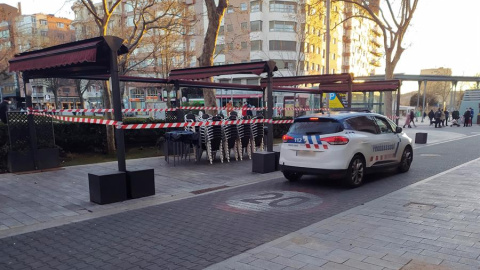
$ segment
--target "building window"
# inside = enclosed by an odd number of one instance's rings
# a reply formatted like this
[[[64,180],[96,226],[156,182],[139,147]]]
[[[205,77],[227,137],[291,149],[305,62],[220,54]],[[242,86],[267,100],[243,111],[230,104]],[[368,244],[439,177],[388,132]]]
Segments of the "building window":
[[[234,10],[233,6],[230,5],[229,7],[228,5],[227,12],[229,14],[234,12]]]
[[[263,50],[262,46],[262,42],[264,41],[260,40],[254,40],[252,41],[251,42],[251,51],[261,51]]]
[[[252,32],[258,31],[262,31],[262,21],[253,21],[251,22],[250,23],[250,27]]]
[[[270,12],[292,13],[296,13],[297,8],[297,4],[295,2],[281,1],[270,1],[269,8]]]
[[[47,20],[42,19],[38,22],[40,22],[40,25],[47,25]]]
[[[245,3],[241,3],[240,6],[240,10],[242,11],[246,11],[247,9],[247,4]]]
[[[234,48],[233,42],[229,43],[227,43],[227,49],[229,50],[233,50]]]
[[[322,50],[322,58],[325,58],[326,51],[324,50],[326,49]]]
[[[247,50],[247,42],[241,42],[241,49],[245,50],[246,48]]]
[[[57,25],[58,28],[64,28],[64,23],[58,22]]]
[[[275,40],[274,40],[270,40],[269,43],[269,50],[273,50],[290,51],[296,51],[296,42],[294,41]]]
[[[296,24],[295,22],[281,21],[270,21],[269,24],[269,31],[274,32],[272,31],[287,32],[295,32]]]
[[[250,12],[261,12],[262,10],[262,5],[261,1],[252,1],[250,4]]]
[[[278,69],[288,69],[292,70],[295,69],[295,61],[291,60],[289,60],[275,59],[274,61],[276,62]]]
[[[333,60],[335,60],[336,56],[334,52],[332,55]]]
[[[42,31],[40,32],[41,36],[46,37],[48,33],[47,31]]]
[[[227,32],[233,32],[233,24],[228,24],[227,27]]]
[[[248,23],[246,22],[242,22],[241,25],[241,29],[243,30],[247,30],[248,28]]]

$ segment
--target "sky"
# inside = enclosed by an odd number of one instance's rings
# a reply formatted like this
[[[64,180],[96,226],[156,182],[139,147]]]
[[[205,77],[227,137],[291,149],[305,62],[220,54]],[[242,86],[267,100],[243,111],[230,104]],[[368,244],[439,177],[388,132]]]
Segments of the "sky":
[[[451,68],[453,75],[464,76],[474,76],[480,73],[480,17],[478,13],[480,9],[480,0],[420,0],[412,22],[406,35],[404,44],[405,50],[394,72],[414,75],[418,75],[422,69],[441,68]],[[64,1],[56,0],[0,0],[0,2],[15,6],[21,1],[23,14],[45,13],[72,19],[74,15],[70,8],[74,0],[68,0]],[[402,91],[411,91],[418,87],[416,82],[411,85],[402,86]],[[383,74],[382,69],[378,72]]]

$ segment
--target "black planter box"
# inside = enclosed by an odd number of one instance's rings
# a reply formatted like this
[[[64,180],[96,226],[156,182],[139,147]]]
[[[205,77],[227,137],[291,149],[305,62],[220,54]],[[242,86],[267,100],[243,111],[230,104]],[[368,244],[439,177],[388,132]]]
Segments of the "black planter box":
[[[267,173],[274,172],[276,167],[276,156],[275,152],[256,152],[252,154],[252,172],[261,173]]]
[[[38,169],[42,170],[43,169],[48,169],[55,168],[59,167],[60,162],[59,159],[59,149],[57,148],[50,148],[48,149],[38,149],[37,154],[38,154],[37,163]]]
[[[427,135],[429,134],[425,133],[416,133],[415,138],[415,143],[418,144],[426,144],[427,142]]]
[[[18,172],[32,171],[35,170],[35,166],[32,151],[24,151],[20,152],[14,151],[9,151],[8,154],[8,168],[9,172],[13,173]]]
[[[132,199],[149,196],[155,195],[154,169],[144,168],[134,168],[130,169],[127,169],[126,176],[127,174],[127,198]]]
[[[111,172],[90,173],[88,174],[89,186],[90,197],[90,201],[99,204],[106,204],[118,202],[123,201],[127,199],[127,194],[126,173],[118,171],[109,171]]]

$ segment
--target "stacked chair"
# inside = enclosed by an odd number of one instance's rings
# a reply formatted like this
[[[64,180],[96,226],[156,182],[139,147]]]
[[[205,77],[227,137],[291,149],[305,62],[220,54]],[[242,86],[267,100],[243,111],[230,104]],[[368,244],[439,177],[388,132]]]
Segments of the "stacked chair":
[[[224,153],[223,150],[223,133],[221,125],[211,126],[204,126],[200,127],[200,133],[202,152],[204,149],[207,153],[208,158],[211,164],[213,164],[213,159],[214,159],[218,150],[220,153],[220,159],[223,164]],[[221,118],[217,116],[211,117],[207,114],[203,114],[201,121],[209,122],[214,121],[221,121]]]
[[[224,145],[225,155],[228,162],[230,162],[230,158],[231,154],[230,153],[231,149],[234,149],[234,155],[236,160],[240,159],[239,158],[239,149],[241,152],[240,143],[240,139],[239,132],[237,126],[238,125],[224,125],[223,127],[224,141]],[[233,121],[237,120],[237,116],[236,115],[232,115],[226,120],[229,121]]]
[[[252,129],[253,143],[254,151],[264,151],[264,144],[265,146],[264,139],[264,123],[255,123],[251,125]],[[254,118],[257,119],[264,119],[263,115],[258,115]]]
[[[240,140],[240,148],[239,152],[240,156],[240,160],[243,160],[243,156],[245,152],[248,154],[249,159],[251,159],[252,155],[253,147],[253,137],[251,124],[240,124],[239,126],[238,124],[238,129]],[[243,119],[250,119],[249,115]]]
[[[256,123],[254,124],[241,124],[237,125],[231,124],[199,126],[195,127],[185,127],[185,130],[196,132],[200,135],[200,142],[198,147],[194,147],[194,153],[197,160],[201,158],[203,151],[207,151],[207,157],[212,165],[218,151],[219,152],[222,164],[225,157],[229,163],[231,156],[231,150],[234,149],[234,156],[236,160],[242,160],[246,153],[251,160],[253,151],[264,149],[265,141],[264,129],[265,127],[264,123]],[[186,114],[184,118],[185,122],[198,122],[227,121],[234,121],[239,119],[238,114],[233,110],[226,120],[222,115],[211,116],[207,114],[201,113],[197,116],[191,113]],[[259,115],[254,119],[263,119],[263,115]],[[251,119],[250,115],[242,119]]]

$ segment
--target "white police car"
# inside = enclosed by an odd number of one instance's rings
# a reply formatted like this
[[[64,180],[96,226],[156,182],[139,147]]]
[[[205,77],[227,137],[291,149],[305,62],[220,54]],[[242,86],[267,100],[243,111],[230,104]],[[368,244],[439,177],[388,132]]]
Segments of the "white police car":
[[[286,178],[291,181],[297,181],[303,174],[321,175],[343,178],[348,186],[355,187],[361,185],[367,172],[377,169],[397,168],[399,172],[408,172],[413,158],[412,140],[396,124],[381,114],[350,112],[329,115],[318,114],[303,116],[295,119],[287,134],[283,136],[279,162],[281,170]]]

